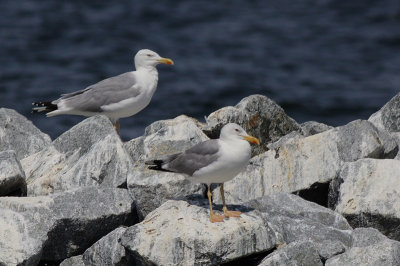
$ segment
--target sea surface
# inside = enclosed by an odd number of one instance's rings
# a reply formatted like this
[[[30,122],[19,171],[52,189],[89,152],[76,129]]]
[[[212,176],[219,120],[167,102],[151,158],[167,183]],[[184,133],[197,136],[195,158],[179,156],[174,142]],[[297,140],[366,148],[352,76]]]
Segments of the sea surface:
[[[139,49],[148,48],[174,60],[175,66],[159,65],[159,85],[150,105],[137,115],[121,120],[121,134],[125,141],[142,135],[146,126],[157,120],[168,119],[184,114],[204,121],[204,117],[224,106],[235,105],[244,97],[254,94],[266,95],[284,108],[287,114],[299,122],[314,120],[334,126],[342,125],[356,119],[366,119],[400,91],[400,0],[360,1],[308,0],[302,1],[283,0],[275,1],[182,1],[178,0],[162,1],[55,1],[51,0],[31,1],[0,0],[0,107],[13,108],[29,119],[44,132],[55,138],[85,118],[74,116],[62,116],[47,118],[42,114],[31,114],[31,102],[36,101],[48,101],[58,98],[60,94],[82,89],[103,79],[134,69],[133,57]]]

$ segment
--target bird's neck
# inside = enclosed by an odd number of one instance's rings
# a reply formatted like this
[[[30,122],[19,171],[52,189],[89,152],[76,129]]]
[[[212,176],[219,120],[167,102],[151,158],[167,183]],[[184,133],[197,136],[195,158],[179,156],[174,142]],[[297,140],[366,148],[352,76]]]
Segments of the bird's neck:
[[[157,86],[158,80],[158,72],[156,68],[151,66],[146,66],[148,67],[139,67],[136,71],[136,75],[140,76],[143,83],[145,84],[141,84],[145,87],[150,88],[151,93],[155,93],[154,92]]]

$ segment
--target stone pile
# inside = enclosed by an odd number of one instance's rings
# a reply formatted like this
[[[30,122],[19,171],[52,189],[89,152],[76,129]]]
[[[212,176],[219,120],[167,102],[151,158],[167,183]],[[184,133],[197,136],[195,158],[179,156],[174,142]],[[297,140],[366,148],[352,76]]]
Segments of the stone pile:
[[[108,119],[102,116],[88,118],[53,141],[24,117],[13,110],[0,108],[0,265],[230,265],[400,265],[400,119],[400,93],[367,120],[357,120],[336,128],[313,121],[300,124],[285,114],[283,109],[265,96],[251,95],[235,106],[222,108],[209,115],[204,123],[183,115],[173,119],[155,122],[147,127],[144,135],[123,143]],[[260,139],[262,145],[253,148],[253,156],[246,170],[224,185],[227,202],[231,210],[240,210],[243,214],[238,218],[230,218],[221,223],[210,223],[205,185],[191,183],[179,174],[149,170],[144,164],[146,160],[181,151],[207,139],[218,137],[221,127],[228,122],[237,122],[250,134]],[[212,185],[216,212],[222,211],[218,186]]]

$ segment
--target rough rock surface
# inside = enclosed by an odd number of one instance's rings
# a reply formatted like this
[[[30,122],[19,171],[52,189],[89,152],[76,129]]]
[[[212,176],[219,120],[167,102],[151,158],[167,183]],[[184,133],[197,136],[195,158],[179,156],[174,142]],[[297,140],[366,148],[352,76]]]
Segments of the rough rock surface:
[[[21,162],[27,177],[28,191],[28,195],[45,195],[78,187],[97,185],[103,187],[118,187],[125,186],[133,165],[132,161],[110,121],[105,116],[96,116],[87,119],[75,126],[55,140],[52,145],[43,150],[24,159]]]
[[[314,121],[310,121],[300,124],[301,129],[301,133],[305,136],[309,136],[317,134],[324,132],[333,128],[334,127],[325,124]]]
[[[86,265],[119,265],[117,266],[129,265],[126,255],[125,248],[120,244],[119,240],[126,230],[126,227],[119,227],[102,238],[84,252],[82,259]]]
[[[179,152],[191,147],[200,142],[207,140],[208,138],[199,128],[193,119],[185,116],[180,116],[174,119],[155,122],[146,129],[145,136],[133,140],[125,144],[125,147],[131,155],[135,162],[135,166],[130,172],[130,176],[128,179],[128,188],[137,205],[139,215],[142,219],[150,212],[167,200],[185,196],[191,194],[203,194],[205,190],[204,185],[193,183],[185,179],[184,175],[173,173],[156,171],[148,169],[144,162],[150,159],[162,158],[167,155]]]
[[[393,239],[400,240],[400,193],[398,189],[400,186],[400,164],[398,160],[393,160],[387,159],[383,160],[371,159],[364,159],[350,163],[346,163],[340,173],[339,178],[344,182],[339,186],[338,201],[336,205],[336,210],[347,218],[353,227],[373,227],[378,229],[387,236]]]
[[[322,266],[323,264],[317,251],[312,241],[296,241],[282,247],[272,253],[262,260],[259,266],[275,266],[279,265],[286,266],[294,266],[298,265],[311,266]]]
[[[387,238],[380,233],[376,229],[368,228],[360,228],[354,230],[352,235],[353,237],[353,243],[351,248],[344,253],[327,260],[325,266],[340,266],[344,265],[349,266],[357,266],[361,265],[366,266],[375,266],[377,265],[394,266],[400,265],[400,242],[394,241]]]
[[[17,112],[15,110],[3,108],[0,108],[0,151],[11,150],[15,151],[18,159],[22,159],[43,149],[51,143],[51,139],[48,135],[43,133],[28,120]]]
[[[365,120],[356,120],[344,126],[338,127],[332,130],[332,133],[336,135],[336,139],[340,156],[341,159],[346,162],[355,161],[362,158],[377,158],[381,159],[388,158],[394,158],[398,151],[397,143],[395,138],[391,136],[388,132],[377,129],[373,124]],[[331,137],[335,139],[335,136]]]
[[[76,255],[78,256],[74,256],[67,259],[62,262],[61,262],[59,266],[86,266],[83,260],[83,255]]]
[[[275,233],[278,243],[285,244],[301,240],[308,240],[313,242],[321,258],[326,259],[344,252],[347,247],[351,246],[352,241],[351,232],[352,229],[345,219],[339,214],[331,210],[314,203],[306,201],[295,195],[283,193],[278,193],[271,195],[262,197],[244,204],[246,206],[260,211],[263,217]]]
[[[259,147],[253,147],[253,154],[259,154],[267,150],[267,144],[276,141],[281,137],[291,132],[300,130],[299,124],[287,115],[282,108],[273,101],[265,96],[259,95],[252,95],[243,99],[235,106],[225,107],[210,114],[206,119],[207,125],[204,130],[207,135],[212,138],[218,138],[220,130],[224,124],[232,122],[239,124],[245,129],[247,133],[259,139],[261,144]]]
[[[143,264],[170,265],[215,265],[274,248],[275,244],[275,235],[256,211],[249,210],[243,213],[240,218],[230,218],[221,223],[209,223],[208,202],[204,199],[194,199],[189,201],[168,201],[147,216],[144,221],[127,229],[120,242],[136,260]]]
[[[14,197],[0,197],[0,264],[11,265],[15,264],[22,265],[36,265],[40,259],[48,261],[57,261],[82,252],[103,236],[115,228],[123,224],[130,225],[135,221],[135,211],[132,205],[132,201],[127,191],[123,189],[111,188],[100,189],[95,187],[86,187],[66,192],[53,194],[49,196],[26,197],[22,198]]]
[[[14,194],[20,195],[26,193],[26,189],[25,174],[15,152],[11,150],[7,151],[0,152],[0,196],[11,195],[16,195]]]
[[[399,93],[395,96],[378,111],[376,113],[372,114],[368,120],[371,122],[377,127],[381,129],[384,129],[390,132],[399,132],[400,130],[400,93]]]

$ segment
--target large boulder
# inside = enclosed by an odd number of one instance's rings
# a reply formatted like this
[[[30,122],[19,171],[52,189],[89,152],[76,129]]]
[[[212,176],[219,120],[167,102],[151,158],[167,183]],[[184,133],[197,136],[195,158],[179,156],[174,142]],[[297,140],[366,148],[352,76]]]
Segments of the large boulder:
[[[133,163],[109,119],[104,116],[96,116],[87,119],[75,126],[55,140],[52,145],[43,150],[24,159],[21,162],[26,174],[28,186],[28,195],[45,195],[78,187],[96,185],[102,187],[125,187],[128,178],[133,167]]]
[[[51,141],[50,137],[46,134],[42,133],[38,128],[34,126],[32,122],[28,120],[23,116],[14,110],[4,108],[0,108],[0,151],[14,150],[16,154],[18,159],[21,159],[38,152],[50,145]]]
[[[229,206],[230,209],[242,211],[241,217],[229,218],[220,223],[210,223],[209,218],[208,201],[200,197],[189,197],[183,200],[172,200],[168,201],[152,212],[140,223],[128,228],[121,238],[121,243],[126,249],[131,259],[145,265],[149,264],[164,265],[216,265],[230,262],[235,263],[239,260],[246,266],[246,257],[256,254],[271,252],[278,246],[275,254],[279,253],[279,247],[290,246],[303,246],[302,250],[297,252],[309,257],[307,261],[318,262],[319,256],[324,260],[344,252],[352,245],[351,228],[347,222],[341,215],[319,205],[306,201],[295,195],[280,193],[254,200],[239,206]],[[311,249],[299,244],[289,244],[302,242],[312,243]],[[294,261],[296,251],[292,248],[286,252],[291,254]],[[217,213],[221,213],[221,205],[213,208]]]
[[[168,265],[216,265],[228,262],[238,258],[273,249],[275,245],[275,237],[273,232],[256,211],[246,209],[240,218],[231,218],[220,223],[211,223],[209,219],[208,202],[203,199],[192,199],[190,200],[168,201],[152,212],[140,223],[128,228],[121,239],[121,243],[135,260],[143,264]]]
[[[347,248],[351,246],[352,240],[351,233],[352,229],[344,217],[337,213],[329,209],[303,199],[295,195],[283,193],[272,194],[274,195],[265,196],[243,204],[260,211],[262,216],[274,232],[277,238],[277,242],[281,244],[287,244],[298,241],[312,241],[320,257],[324,260],[344,252]]]
[[[206,119],[207,125],[204,129],[204,131],[210,138],[218,138],[222,127],[228,123],[232,122],[240,125],[245,129],[248,134],[258,138],[260,141],[261,145],[253,148],[253,154],[259,154],[267,150],[267,144],[276,141],[281,137],[291,132],[300,130],[300,127],[298,123],[287,115],[282,108],[273,101],[265,96],[261,95],[252,95],[243,99],[235,106],[225,107],[210,114]]]
[[[83,253],[82,259],[86,265],[119,265],[117,266],[129,265],[128,260],[125,249],[121,244],[119,240],[126,230],[126,227],[119,227],[114,230],[99,240],[93,245],[89,248]]]
[[[121,225],[132,225],[137,217],[129,194],[126,189],[110,188],[101,189],[94,187],[85,187],[67,192],[53,194],[49,196],[25,197],[6,197],[0,198],[0,253],[0,264],[11,265],[37,265],[39,260],[56,261],[81,253],[106,234]]]
[[[144,218],[147,214],[155,209],[167,200],[185,196],[191,194],[203,194],[205,190],[204,185],[193,183],[187,180],[184,175],[174,173],[157,171],[148,169],[144,162],[150,159],[158,159],[170,154],[180,152],[191,147],[200,142],[207,140],[208,138],[201,130],[194,119],[184,116],[180,116],[174,119],[158,121],[147,127],[145,135],[129,142],[125,143],[125,148],[130,154],[135,163],[135,167],[130,170],[130,176],[128,179],[128,188],[137,205],[138,211],[140,218]]]
[[[290,133],[290,138],[286,136],[274,143],[269,145],[270,150],[264,153],[252,158],[248,167],[244,171],[224,185],[227,201],[237,203],[244,202],[265,195],[276,192],[299,192],[312,189],[323,184],[327,184],[337,177],[344,162],[350,162],[365,158],[394,158],[398,151],[398,147],[395,137],[384,131],[379,130],[369,122],[364,120],[356,120],[346,125],[307,137],[303,137],[297,133]],[[221,202],[219,194],[216,190],[214,195],[217,202]],[[323,195],[324,199],[316,199],[316,201],[327,202],[327,195]]]
[[[372,114],[368,120],[371,122],[377,127],[381,129],[384,129],[390,132],[399,132],[400,130],[400,93],[399,93],[395,96],[378,111],[376,113]]]
[[[384,236],[375,229],[369,228],[360,228],[354,230],[352,234],[353,240],[352,247],[344,253],[327,260],[325,264],[327,266],[357,266],[361,265],[366,266],[374,266],[379,265],[392,266],[396,266],[400,265],[400,242],[391,240]]]
[[[400,233],[399,229],[400,219],[400,194],[398,190],[400,186],[400,164],[398,160],[390,160],[365,159],[345,164],[338,177],[341,183],[335,188],[339,190],[336,194],[338,195],[337,202],[331,204],[336,207],[335,210],[345,216],[353,227],[373,227],[378,229],[384,234],[390,238],[400,240]]]
[[[23,195],[26,191],[26,187],[25,174],[19,161],[17,158],[15,151],[10,150],[6,151],[0,152],[0,196],[11,195]]]

